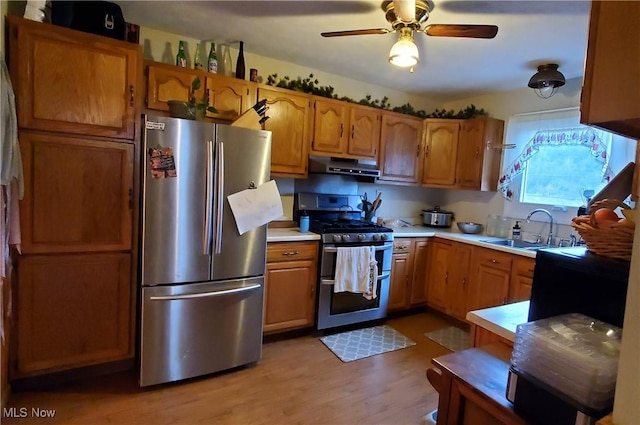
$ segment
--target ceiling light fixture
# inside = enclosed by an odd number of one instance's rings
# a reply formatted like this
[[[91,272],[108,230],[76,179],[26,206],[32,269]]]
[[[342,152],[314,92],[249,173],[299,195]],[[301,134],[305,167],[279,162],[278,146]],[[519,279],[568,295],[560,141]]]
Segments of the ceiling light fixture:
[[[407,27],[402,27],[399,39],[391,48],[389,56],[389,62],[394,65],[400,67],[412,67],[419,62],[419,55],[418,50],[412,35],[413,32],[411,28]]]
[[[534,74],[529,81],[528,86],[533,89],[540,98],[549,98],[555,94],[559,88],[565,84],[565,78],[563,74],[557,70],[559,65],[555,64],[546,64],[544,65],[539,65],[537,73]]]

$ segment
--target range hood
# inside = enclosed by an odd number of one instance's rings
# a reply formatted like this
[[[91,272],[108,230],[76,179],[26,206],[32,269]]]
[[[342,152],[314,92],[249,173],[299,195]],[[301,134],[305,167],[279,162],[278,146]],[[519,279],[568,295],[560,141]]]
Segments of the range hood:
[[[336,174],[375,178],[380,177],[380,170],[375,165],[369,164],[362,164],[355,160],[350,160],[338,158],[309,158],[309,172],[313,173]]]

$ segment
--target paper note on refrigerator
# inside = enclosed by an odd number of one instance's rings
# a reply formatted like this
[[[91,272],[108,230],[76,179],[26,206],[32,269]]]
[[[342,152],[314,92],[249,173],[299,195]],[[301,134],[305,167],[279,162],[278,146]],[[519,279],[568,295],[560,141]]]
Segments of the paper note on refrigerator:
[[[263,225],[283,215],[283,209],[279,192],[275,181],[273,180],[261,185],[255,189],[249,189],[229,195],[227,198],[235,219],[239,234],[242,235],[248,231]]]

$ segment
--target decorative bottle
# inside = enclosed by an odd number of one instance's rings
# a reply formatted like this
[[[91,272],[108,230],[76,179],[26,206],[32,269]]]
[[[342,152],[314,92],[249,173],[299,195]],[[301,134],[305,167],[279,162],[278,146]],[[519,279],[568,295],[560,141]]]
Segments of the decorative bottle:
[[[245,66],[243,48],[243,41],[240,41],[240,47],[237,61],[236,66],[236,75],[235,73],[236,78],[244,80],[245,78]]]
[[[233,77],[234,75],[232,59],[231,57],[229,45],[227,43],[225,46],[225,51],[223,57],[223,63],[224,75],[228,77]]]
[[[184,46],[184,41],[180,40],[178,52],[176,56],[176,65],[180,67],[187,67],[187,61]]]
[[[211,48],[209,53],[208,62],[208,72],[212,73],[217,74],[218,70],[218,62],[217,55],[215,49],[215,43],[211,43]]]
[[[201,58],[200,50],[200,45],[198,42],[194,58],[194,69],[201,70],[203,69],[203,64]]]

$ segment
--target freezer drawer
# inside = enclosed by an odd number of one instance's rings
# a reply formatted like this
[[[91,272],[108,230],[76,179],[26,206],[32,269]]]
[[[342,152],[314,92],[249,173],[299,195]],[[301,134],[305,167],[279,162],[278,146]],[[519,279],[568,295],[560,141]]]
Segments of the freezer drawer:
[[[191,284],[142,288],[141,353],[140,385],[145,386],[174,381],[211,373],[258,361],[261,357],[264,279],[261,275],[255,278]]]

